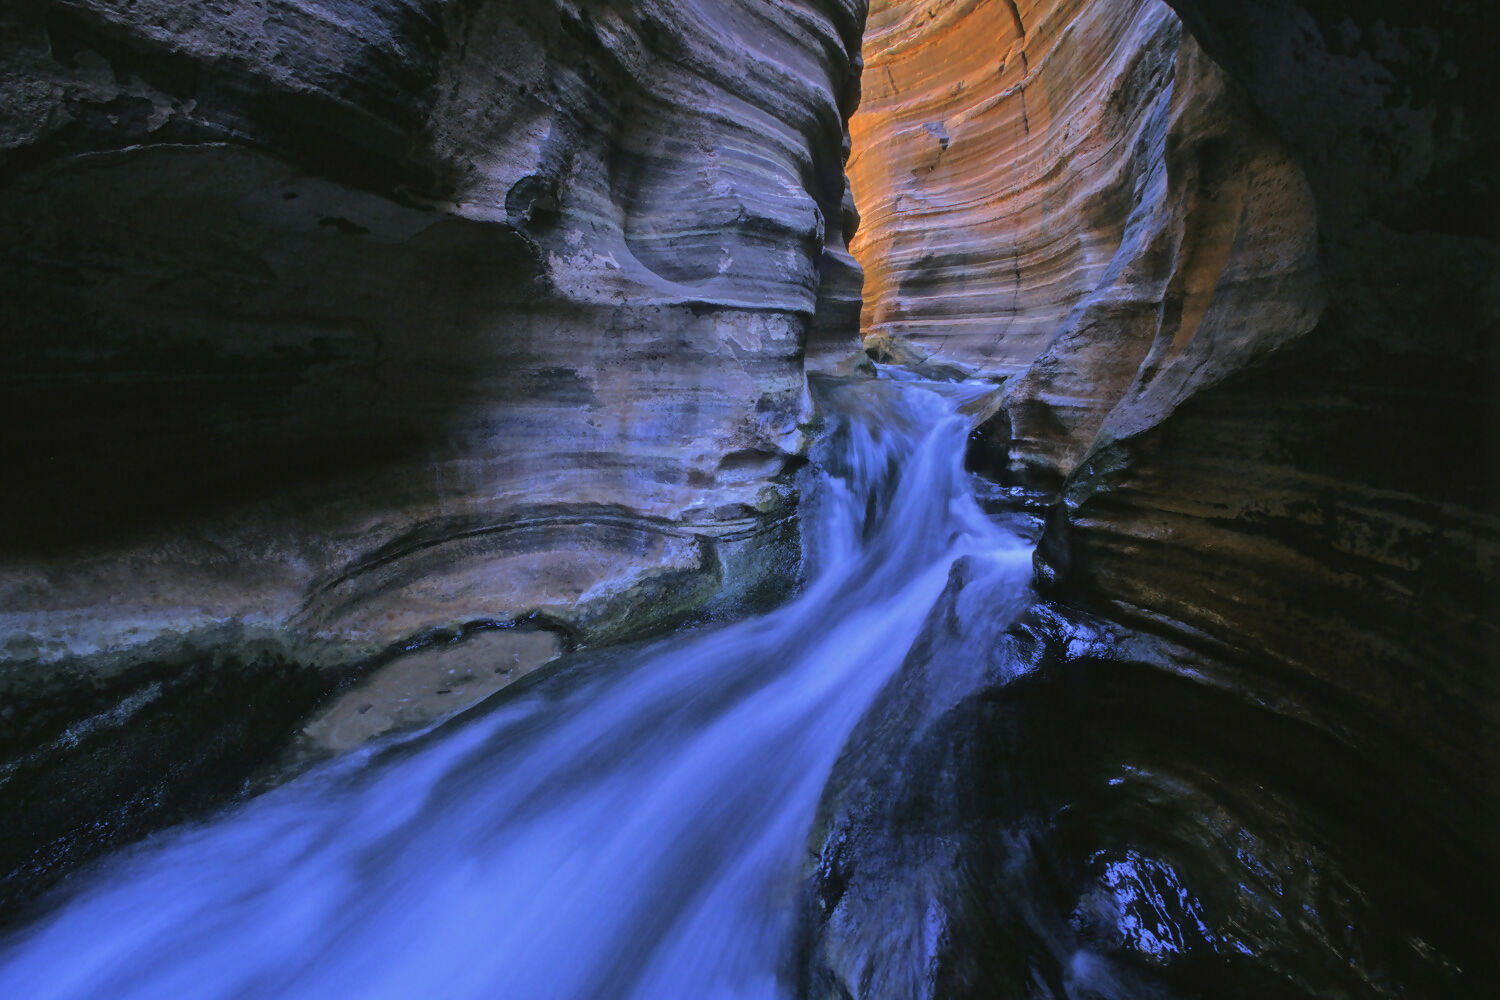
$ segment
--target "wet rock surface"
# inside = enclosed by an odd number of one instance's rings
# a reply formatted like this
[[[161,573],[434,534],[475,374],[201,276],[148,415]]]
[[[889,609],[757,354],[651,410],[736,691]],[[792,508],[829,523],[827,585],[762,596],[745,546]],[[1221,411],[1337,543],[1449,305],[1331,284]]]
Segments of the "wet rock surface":
[[[1456,786],[1444,765],[1372,721],[1353,731],[1285,678],[1275,682],[1217,656],[1043,602],[1029,607],[1007,631],[995,621],[1020,609],[987,603],[983,582],[956,575],[906,664],[852,736],[827,788],[814,834],[802,948],[805,994],[814,997],[1461,997],[1481,994],[1498,972],[1490,946],[1495,847],[1480,792]]]
[[[843,242],[854,221],[843,176],[862,9],[854,3],[456,3],[418,2],[77,3],[23,0],[0,11],[0,340],[0,459],[12,478],[0,505],[0,605],[8,746],[23,755],[51,736],[16,721],[36,716],[76,723],[132,705],[140,685],[115,686],[114,675],[143,671],[172,690],[219,684],[200,663],[254,660],[253,641],[276,648],[282,703],[255,745],[263,753],[339,682],[434,631],[539,620],[569,646],[612,643],[785,594],[798,575],[793,482],[811,414],[804,359],[852,353],[860,276]],[[126,774],[109,796],[188,775],[121,725],[111,731]],[[185,734],[233,740],[241,722],[206,708]],[[47,806],[80,822],[111,807],[65,795]],[[17,850],[52,835],[39,830],[9,840]],[[157,655],[186,641],[193,655]]]
[[[1494,65],[1473,40],[1493,31],[1494,10],[1472,3],[1430,11],[1375,3],[1352,13],[1313,3],[1260,7],[1180,3],[1186,32],[1165,4],[1019,4],[1005,33],[1027,69],[1012,80],[977,40],[992,8],[968,3],[877,5],[871,20],[870,97],[852,126],[867,145],[850,169],[867,221],[855,249],[873,261],[866,339],[898,342],[977,371],[1009,371],[1004,411],[970,443],[973,463],[1007,484],[1051,491],[1061,500],[1040,546],[1039,574],[1050,595],[1138,627],[1306,674],[1309,684],[1344,690],[1397,731],[1416,732],[1476,786],[1494,762],[1497,532],[1494,334],[1500,326],[1493,109],[1472,97],[1493,90]],[[1015,307],[995,308],[993,261],[1014,258]],[[1016,336],[1008,315],[1019,310],[1039,324],[1036,337]],[[1094,248],[1066,259],[1037,248],[1055,245]],[[921,143],[932,145],[929,170],[911,165]],[[863,184],[865,163],[884,163],[894,166]]]
[[[337,684],[340,672],[310,661],[311,649],[291,649],[283,638],[228,627],[161,639],[125,654],[89,657],[85,663],[6,664],[0,675],[0,901],[1,923],[8,925],[32,915],[26,904],[77,866],[167,824],[189,819],[240,795],[290,741],[307,709]]]
[[[359,747],[375,738],[432,723],[465,709],[558,657],[562,645],[557,635],[541,629],[473,629],[449,639],[422,647],[366,673],[359,681],[318,711],[302,728],[296,749],[305,757],[330,756]]]
[[[1025,610],[962,560],[914,651],[850,740],[822,801],[796,968],[812,997],[1476,996],[1494,982],[1497,683],[1500,272],[1493,4],[1445,3],[875,2],[849,193],[844,122],[858,95],[859,2],[662,2],[118,4],[21,0],[0,11],[1,461],[17,483],[0,502],[0,892],[8,912],[84,859],[257,788],[298,732],[309,755],[442,718],[565,648],[608,645],[778,602],[798,577],[795,476],[811,418],[805,369],[1002,383],[977,410],[967,453],[985,506],[1038,534],[1036,603]],[[864,212],[854,249],[870,273],[863,356],[852,359],[860,270],[844,245]]]
[[[858,252],[894,251],[864,320],[867,339],[903,340],[932,361],[1007,374],[1005,408],[970,440],[970,466],[1000,480],[995,496],[1047,495],[1051,506],[1036,556],[1041,602],[1005,638],[944,653],[972,686],[920,710],[883,703],[864,723],[825,799],[806,941],[810,987],[819,996],[1476,996],[1493,985],[1497,737],[1497,581],[1495,335],[1500,328],[1493,106],[1495,64],[1475,39],[1496,34],[1493,5],[1200,4],[1182,0],[1178,28],[1164,6],[1035,4],[1015,6],[1034,52],[1082,49],[1108,16],[1159,25],[1156,47],[1137,47],[1139,73],[1060,74],[1058,58],[1033,61],[1029,77],[1057,108],[1074,86],[1085,109],[1121,99],[1140,128],[1116,153],[1123,200],[1103,241],[1088,211],[1045,216],[1083,181],[1028,168],[1041,151],[1099,123],[1082,109],[1026,140],[1018,87],[977,73],[993,56],[957,25],[997,14],[970,4],[891,4],[873,27],[910,22],[866,60],[893,59],[895,86],[855,132],[889,144],[903,168],[876,182]],[[964,282],[1017,253],[1016,302],[1056,302],[1054,320],[1014,359],[995,280]],[[1095,246],[1098,271],[1056,269],[1033,250],[1044,243]],[[970,161],[952,119],[995,123]],[[930,230],[891,207],[896,199],[948,227]],[[907,155],[920,146],[931,155],[923,171]],[[934,23],[927,59],[918,24]],[[1016,156],[983,155],[1008,140]]]

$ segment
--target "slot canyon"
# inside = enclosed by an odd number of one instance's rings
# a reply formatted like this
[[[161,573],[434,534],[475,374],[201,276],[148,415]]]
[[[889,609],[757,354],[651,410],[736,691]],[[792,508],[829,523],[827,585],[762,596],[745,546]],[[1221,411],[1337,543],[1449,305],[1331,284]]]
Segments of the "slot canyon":
[[[1479,0],[8,0],[0,9],[0,469],[0,997],[31,998],[879,998],[1470,998],[1500,989],[1500,107],[1500,6]]]

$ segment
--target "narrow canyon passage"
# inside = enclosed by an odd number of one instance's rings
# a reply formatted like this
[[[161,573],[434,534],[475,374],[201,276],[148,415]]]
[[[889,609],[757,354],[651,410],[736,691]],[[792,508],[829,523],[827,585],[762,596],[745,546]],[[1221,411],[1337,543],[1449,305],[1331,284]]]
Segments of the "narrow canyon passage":
[[[783,608],[743,623],[580,659],[431,733],[342,760],[205,824],[172,832],[103,866],[72,889],[58,911],[8,940],[0,954],[0,994],[17,997],[488,997],[565,998],[786,997],[806,841],[819,797],[851,728],[905,659],[958,564],[1002,601],[983,610],[1005,620],[1029,600],[1031,546],[978,508],[961,457],[972,419],[957,411],[992,388],[881,380],[823,383],[830,429],[818,448],[805,529],[815,572],[804,593]]]
[[[1134,663],[1115,637],[1070,632],[1065,653],[1045,636],[1059,624],[1032,589],[1033,541],[1041,526],[1024,495],[967,472],[964,445],[998,390],[986,383],[929,382],[900,367],[881,367],[877,378],[813,377],[825,424],[802,480],[810,581],[786,606],[746,620],[565,658],[447,723],[360,749],[214,817],[165,831],[74,876],[31,921],[0,938],[0,995],[40,1000],[191,998],[683,998],[998,997],[1139,998],[1399,995],[1404,983],[1442,990],[1450,961],[1417,933],[1464,941],[1463,912],[1432,896],[1471,863],[1424,820],[1401,818],[1398,837],[1384,826],[1409,799],[1361,771],[1347,749],[1228,679]]]
[[[1466,1000],[1500,991],[1500,101],[1500,4],[1482,0],[365,0],[18,0],[0,8],[0,510],[0,998],[469,998],[536,1000]]]

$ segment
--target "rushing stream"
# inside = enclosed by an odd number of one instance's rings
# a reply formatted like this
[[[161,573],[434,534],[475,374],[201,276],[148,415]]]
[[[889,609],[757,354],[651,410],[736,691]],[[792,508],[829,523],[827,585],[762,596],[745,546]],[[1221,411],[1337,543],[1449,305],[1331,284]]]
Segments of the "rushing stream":
[[[958,409],[985,388],[878,382],[833,386],[824,393],[831,427],[815,454],[817,477],[803,516],[812,576],[802,594],[762,618],[668,638],[641,649],[586,659],[419,737],[342,759],[202,825],[176,829],[101,865],[46,916],[0,946],[0,996],[31,998],[341,997],[646,998],[774,997],[788,992],[787,963],[815,808],[840,750],[867,707],[902,663],[961,557],[1023,604],[1030,578],[1030,546],[980,511],[961,463],[970,422]]]

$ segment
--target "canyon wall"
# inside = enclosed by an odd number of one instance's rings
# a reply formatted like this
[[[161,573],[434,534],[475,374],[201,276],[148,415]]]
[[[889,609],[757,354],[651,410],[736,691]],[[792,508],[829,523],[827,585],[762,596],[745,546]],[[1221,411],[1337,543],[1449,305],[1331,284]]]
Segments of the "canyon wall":
[[[1284,3],[1275,13],[1182,4],[1190,35],[1162,3],[874,4],[865,101],[851,126],[860,148],[849,170],[865,223],[854,245],[871,276],[863,334],[872,349],[904,351],[1006,381],[1004,413],[984,430],[994,474],[1059,496],[1042,544],[1038,572],[1051,593],[1080,607],[1344,691],[1351,712],[1407,732],[1476,781],[1493,746],[1496,557],[1500,535],[1494,496],[1497,445],[1493,340],[1498,315],[1493,111],[1479,100],[1495,76],[1473,41],[1494,16],[1471,5],[1439,21],[1405,7],[1373,5],[1358,16]]]
[[[608,4],[335,4],[272,2],[239,5],[31,3],[8,6],[3,180],[7,369],[5,461],[20,488],[8,491],[0,575],[9,632],[78,637],[78,648],[167,627],[236,618],[299,622],[314,633],[394,640],[435,624],[552,608],[564,614],[649,572],[702,573],[713,538],[756,532],[791,509],[782,476],[808,415],[801,360],[820,295],[837,311],[851,272],[842,243],[842,143],[860,21],[852,5]]]
[[[1053,487],[1077,464],[1109,413],[1128,391],[1146,421],[1154,421],[1204,382],[1312,326],[1322,302],[1314,250],[1315,214],[1306,179],[1285,150],[1160,2],[1097,3],[1062,0],[1029,4],[876,4],[871,13],[865,102],[850,125],[858,145],[849,172],[866,222],[853,244],[869,275],[864,335],[871,347],[950,364],[983,376],[1009,378],[1005,442],[1012,474]]]
[[[1496,484],[1495,334],[1500,321],[1500,216],[1496,212],[1496,111],[1475,95],[1492,92],[1497,71],[1475,39],[1493,34],[1497,15],[1486,5],[1458,5],[1441,16],[1398,5],[1370,4],[1355,14],[1292,3],[1264,13],[1231,5],[1211,11],[1184,2],[1185,23],[1234,78],[1243,116],[1302,180],[1316,213],[1316,286],[1303,294],[1287,250],[1298,219],[1272,199],[1248,200],[1226,264],[1199,279],[1208,299],[1191,337],[1170,322],[1191,310],[1191,295],[1163,297],[1162,323],[1140,370],[1072,469],[1042,549],[1042,574],[1064,598],[1246,664],[1308,705],[1324,704],[1325,722],[1352,743],[1422,759],[1467,802],[1488,800],[1496,752],[1497,557],[1500,545]],[[1248,192],[1286,176],[1251,158],[1240,168]],[[1012,421],[1036,395],[1022,379]],[[1226,197],[1198,179],[1190,196]]]
[[[1009,375],[1022,370],[1046,347],[1078,301],[1101,284],[1159,150],[1162,110],[1179,33],[1176,17],[1163,4],[960,0],[931,4],[876,1],[871,8],[864,53],[866,65],[861,106],[850,125],[856,148],[848,169],[864,224],[852,243],[866,273],[865,338],[900,341],[933,359]]]
[[[924,644],[955,676],[909,669],[855,737],[826,797],[809,918],[814,996],[983,996],[992,981],[1035,982],[1038,995],[1072,995],[1104,976],[1107,995],[1320,996],[1470,996],[1494,981],[1496,772],[1500,762],[1500,528],[1496,334],[1500,324],[1497,67],[1483,40],[1500,37],[1493,4],[1171,3],[952,3],[874,3],[851,178],[863,223],[854,247],[871,274],[863,335],[871,352],[1004,381],[1004,408],[974,438],[973,465],[1050,505],[1036,560],[1041,601],[1007,633],[970,647],[936,622]],[[1192,912],[1173,925],[1169,897]]]
[[[1484,977],[1488,920],[1471,918],[1493,859],[1497,624],[1497,168],[1493,5],[1383,3],[1012,0],[877,0],[871,9],[859,116],[860,0],[209,2],[16,0],[0,11],[0,335],[7,350],[0,457],[11,476],[0,521],[0,793],[28,809],[0,809],[0,894],[18,896],[93,851],[235,792],[333,683],[358,665],[424,672],[454,685],[450,641],[524,672],[565,645],[618,641],[731,601],[777,594],[795,570],[793,480],[810,414],[803,369],[845,356],[862,299],[847,237],[869,273],[862,324],[871,352],[1005,383],[1003,407],[977,434],[976,463],[1052,505],[1036,562],[1043,600],[1009,633],[991,621],[983,649],[959,648],[935,625],[922,644],[972,676],[902,677],[864,727],[830,788],[818,962],[830,995],[978,995],[1013,955],[985,927],[1066,928],[1074,916],[1004,910],[1004,898],[1063,898],[1060,879],[1093,886],[1095,858],[1043,858],[1047,884],[1008,894],[1029,856],[992,808],[1020,788],[1068,849],[1090,842],[1069,796],[1094,795],[1116,745],[1141,752],[1107,836],[1171,812],[1213,844],[1200,868],[1231,871],[1245,831],[1259,831],[1251,902],[1221,912],[1336,896],[1315,928],[1215,931],[1246,997],[1289,989],[1276,954],[1344,961],[1369,912],[1416,915],[1377,948],[1421,968],[1339,965],[1353,996],[1378,979],[1442,996]],[[1353,859],[1286,833],[1292,814],[1336,830],[1415,817]],[[896,938],[939,980],[881,980]],[[1208,752],[1244,762],[1229,791],[1190,769]],[[312,728],[368,737],[359,699]],[[1272,956],[1261,980],[1229,954],[1235,942]],[[858,838],[908,835],[900,855],[880,855]]]
[[[843,241],[852,218],[843,170],[864,6],[854,0],[555,2],[251,0],[241,3],[18,0],[0,11],[0,290],[4,302],[0,462],[9,474],[0,519],[0,695],[5,755],[51,746],[85,722],[100,775],[108,757],[152,762],[114,782],[132,794],[215,740],[212,717],[237,730],[269,704],[263,728],[288,727],[336,677],[288,680],[306,665],[338,670],[402,647],[530,621],[576,645],[621,640],[724,601],[780,594],[797,571],[793,481],[810,415],[803,360],[852,353],[860,277]],[[186,709],[205,732],[170,740],[168,724],[130,750],[117,722]],[[209,665],[214,698],[175,686]],[[39,782],[66,769],[39,757],[27,765]],[[7,850],[48,836],[37,829],[6,834]],[[108,788],[89,807],[109,815]]]

